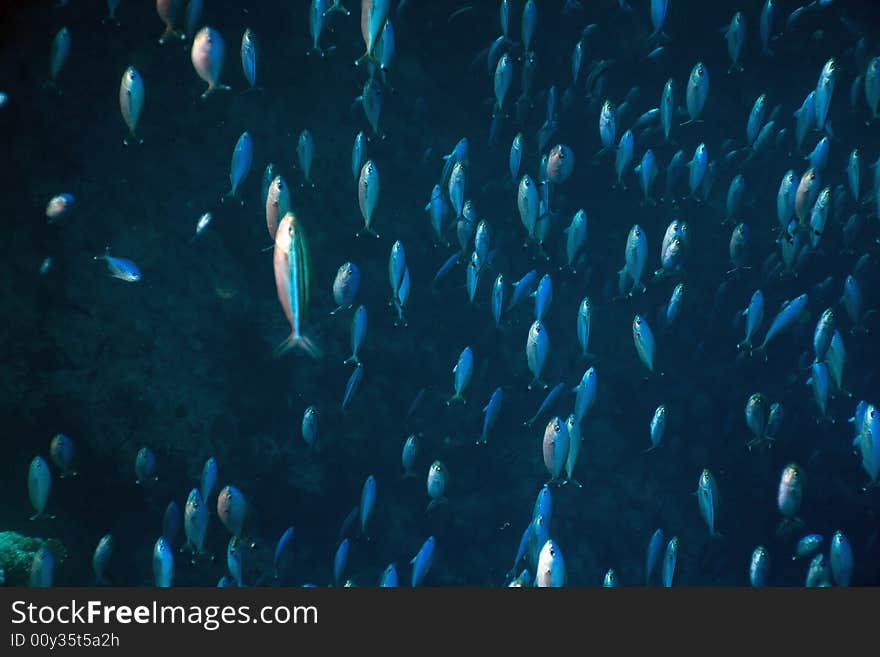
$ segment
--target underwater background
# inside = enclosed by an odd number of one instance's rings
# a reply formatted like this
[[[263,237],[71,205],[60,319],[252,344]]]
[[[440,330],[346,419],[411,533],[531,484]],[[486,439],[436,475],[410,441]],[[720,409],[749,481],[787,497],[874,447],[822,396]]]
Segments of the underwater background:
[[[598,398],[584,420],[576,478],[583,486],[552,484],[551,535],[564,555],[568,586],[599,586],[613,567],[621,586],[645,584],[646,550],[656,528],[679,539],[675,586],[749,586],[749,561],[758,544],[771,558],[768,584],[803,587],[810,558],[792,559],[799,537],[818,532],[827,555],[832,533],[843,531],[854,551],[852,586],[880,584],[880,488],[862,490],[869,478],[852,444],[857,401],[879,403],[877,201],[859,202],[837,195],[820,245],[789,272],[765,266],[765,258],[779,252],[776,196],[781,176],[809,167],[806,156],[823,135],[813,130],[798,151],[792,137],[794,114],[830,56],[841,66],[828,117],[834,127],[822,186],[847,185],[846,162],[853,147],[862,153],[863,201],[876,189],[870,166],[880,156],[880,121],[872,120],[864,94],[851,103],[851,83],[880,52],[880,7],[866,2],[816,3],[786,29],[797,2],[779,2],[774,57],[762,56],[758,30],[762,2],[669,2],[661,54],[650,57],[650,3],[539,1],[533,48],[539,60],[524,116],[505,118],[490,144],[494,79],[484,49],[500,34],[498,2],[392,2],[396,55],[384,78],[380,131],[366,151],[382,174],[374,227],[381,237],[355,236],[363,226],[350,158],[355,134],[371,131],[358,98],[367,77],[358,1],[329,18],[322,39],[326,58],[309,50],[308,2],[205,0],[200,26],[211,25],[226,42],[221,91],[200,98],[205,87],[189,60],[191,39],[157,43],[164,27],[153,2],[122,0],[116,25],[103,1],[4,2],[0,32],[0,90],[9,95],[1,109],[0,531],[54,540],[54,584],[88,586],[98,539],[110,532],[116,545],[107,567],[107,584],[153,586],[152,551],[171,501],[182,510],[205,461],[214,456],[219,468],[203,555],[193,564],[181,529],[175,539],[175,585],[214,586],[227,572],[228,533],[216,515],[217,489],[233,484],[247,500],[244,584],[324,586],[332,583],[341,526],[374,475],[378,496],[366,539],[356,521],[343,579],[374,587],[390,562],[409,586],[410,563],[426,539],[436,537],[436,553],[424,583],[432,586],[505,586],[537,495],[548,479],[541,444],[548,419],[569,414],[584,370],[594,365]],[[673,146],[655,131],[637,139],[633,168],[649,146],[657,156],[656,204],[644,202],[636,174],[615,189],[614,154],[600,154],[598,114],[606,97],[622,104],[631,88],[639,87],[617,135],[658,104],[665,81],[672,76],[684,106],[684,86],[697,61],[712,75],[702,122],[676,116]],[[272,351],[290,333],[274,287],[272,244],[260,198],[261,174],[270,161],[290,185],[292,208],[307,233],[313,284],[306,333],[322,348],[322,359],[294,350],[276,358]],[[446,217],[449,244],[437,244],[425,207],[444,160],[463,136],[469,139],[466,196],[491,227],[495,255],[470,303],[464,281],[472,245],[448,275],[433,277],[458,247],[454,217]],[[497,273],[509,284],[533,269],[551,275],[554,296],[543,322],[551,339],[543,380],[565,392],[531,427],[526,425],[547,394],[539,385],[530,390],[525,344],[534,315],[531,299],[507,310],[495,329],[489,296]],[[571,178],[552,190],[553,218],[544,256],[526,238],[508,165],[511,139],[521,131],[526,144],[521,171],[537,180],[541,155],[558,142],[577,157]],[[845,385],[821,420],[808,380],[815,322],[828,306],[846,343]],[[332,313],[334,280],[339,265],[356,262],[362,276],[355,302],[369,308],[362,381],[343,412],[352,309]],[[758,287],[768,300],[760,339],[779,307],[805,291],[810,295],[805,317],[766,348],[750,357],[736,345],[744,339],[741,313]],[[61,477],[54,464],[47,514],[30,521],[28,464],[38,454],[49,460],[49,441],[59,432],[74,443],[74,476]],[[679,147],[689,157],[702,141],[717,164],[708,199],[687,198],[687,172],[673,200],[663,199],[665,165]],[[789,132],[757,157],[724,159],[725,139],[742,149],[749,110],[761,92]],[[634,313],[642,313],[652,325],[675,286],[687,286],[681,315],[669,332],[656,327],[658,372],[650,374],[635,352],[631,328]],[[731,178],[741,172],[748,185],[740,220],[751,226],[750,267],[731,274],[724,198]],[[649,238],[645,294],[619,298],[618,276],[628,232],[635,223]],[[773,444],[752,448],[743,408],[752,392],[784,404],[783,427]],[[138,68],[146,86],[139,144],[124,146],[118,83],[127,66]],[[653,281],[662,234],[673,216],[688,222],[692,239],[681,271]],[[790,461],[800,465],[805,482],[798,529],[779,532],[779,473]],[[404,326],[389,301],[388,254],[399,239],[412,275]],[[230,156],[239,135],[248,130],[254,142],[253,168],[240,186],[242,204],[220,198],[229,190]],[[589,217],[585,264],[572,273],[566,263],[564,229],[582,207]],[[740,9],[748,21],[741,71],[728,73],[730,59],[721,30]],[[710,537],[694,491],[704,467],[715,475],[718,537]],[[453,393],[453,367],[465,345],[475,353],[466,403],[446,404]],[[251,91],[242,71],[239,46],[246,27],[259,39],[258,88]],[[841,304],[842,281],[855,271],[863,294],[863,327],[854,327]],[[47,86],[51,40],[62,25],[71,31],[70,55],[52,88]],[[448,468],[447,501],[426,511],[428,466],[437,458]],[[588,295],[595,306],[589,350],[596,356],[584,360],[577,340],[577,307]],[[558,96],[558,128],[542,153],[536,139],[553,84]],[[109,276],[103,251],[136,261],[143,278],[133,284]],[[572,88],[571,51],[587,25],[596,25],[578,83]],[[295,155],[298,135],[307,128],[316,142],[310,187]],[[479,445],[484,406],[500,386],[505,392],[488,444]],[[157,481],[136,484],[135,456],[143,446],[155,453]],[[670,413],[662,446],[650,452],[649,421],[660,402]],[[70,216],[48,222],[44,207],[56,193],[76,197]],[[303,412],[311,404],[319,410],[319,438],[310,450],[301,433]],[[273,550],[286,527],[296,531],[284,568],[273,577]],[[404,477],[401,448],[410,434],[419,436],[414,477]],[[865,224],[851,245],[841,229],[852,213]],[[523,2],[511,1],[511,39],[519,39]],[[584,86],[591,66],[606,62],[600,85]],[[521,92],[521,50],[515,61],[511,98]],[[6,585],[28,585],[27,574],[7,568]],[[197,218],[210,211],[214,219],[196,240]]]

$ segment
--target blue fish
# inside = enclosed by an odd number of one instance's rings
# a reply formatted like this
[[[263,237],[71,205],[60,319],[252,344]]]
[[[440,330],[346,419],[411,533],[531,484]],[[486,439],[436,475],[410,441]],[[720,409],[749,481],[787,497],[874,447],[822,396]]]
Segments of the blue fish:
[[[94,260],[105,260],[113,277],[126,282],[139,282],[142,277],[139,267],[130,259],[115,257],[110,255],[110,247],[106,246],[104,254],[94,256]]]
[[[276,547],[273,560],[274,574],[275,579],[279,579],[279,574],[283,559],[290,550],[293,542],[294,534],[294,527],[291,526],[287,528],[278,541]]]
[[[560,382],[548,393],[533,417],[523,423],[523,426],[530,427],[546,412],[548,411],[562,393],[566,384]]]
[[[410,562],[413,566],[411,580],[412,587],[417,587],[422,583],[430,568],[433,562],[436,542],[434,536],[430,536],[424,543],[414,558]]]

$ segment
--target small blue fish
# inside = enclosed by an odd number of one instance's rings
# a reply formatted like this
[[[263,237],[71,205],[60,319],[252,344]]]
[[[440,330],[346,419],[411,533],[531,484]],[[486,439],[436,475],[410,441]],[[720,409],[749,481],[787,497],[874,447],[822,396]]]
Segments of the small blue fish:
[[[147,447],[143,447],[138,452],[135,459],[135,469],[136,479],[135,483],[139,485],[144,484],[152,480],[157,480],[158,478],[155,474],[156,459],[154,454],[151,449]]]
[[[368,536],[367,531],[367,527],[376,502],[377,490],[377,484],[374,476],[370,475],[365,481],[362,490],[360,506],[360,520],[361,530],[364,536]]]
[[[166,507],[163,517],[163,526],[162,535],[172,548],[177,541],[177,536],[181,526],[181,512],[177,503],[172,500]]]
[[[503,398],[503,393],[502,388],[498,387],[493,392],[487,404],[483,409],[484,418],[481,436],[476,440],[477,444],[486,444],[488,439],[489,432],[496,421],[498,416]]]
[[[399,577],[395,565],[392,563],[387,566],[382,575],[379,583],[379,587],[399,587]]]
[[[350,548],[350,540],[346,538],[342,540],[335,553],[333,569],[335,586],[340,586],[345,568],[346,567]]]
[[[549,274],[545,274],[539,281],[535,294],[535,320],[542,323],[547,310],[552,302],[553,294],[552,280]]]
[[[578,422],[582,423],[583,419],[595,403],[597,391],[598,376],[594,367],[591,367],[585,371],[580,382],[573,390],[576,394],[574,414]]]
[[[664,534],[661,528],[657,528],[650,539],[646,555],[645,586],[650,585],[651,577],[658,562],[664,541]]]
[[[278,541],[276,547],[273,560],[274,574],[275,579],[278,579],[281,568],[285,556],[290,552],[295,533],[292,526],[287,528]]]
[[[245,131],[239,138],[236,143],[231,161],[229,177],[231,188],[229,192],[223,197],[223,201],[237,196],[239,187],[250,171],[253,161],[253,140],[249,132]],[[241,200],[242,205],[245,202]]]
[[[466,400],[463,394],[469,383],[472,375],[474,362],[473,352],[470,347],[465,347],[459,357],[456,365],[453,370],[454,378],[454,394],[447,402],[447,406],[455,401],[460,400],[466,404]]]
[[[106,574],[108,563],[112,555],[114,548],[114,539],[112,534],[105,534],[99,541],[93,553],[92,564],[96,584],[106,583]]]
[[[368,322],[368,314],[365,306],[359,305],[352,317],[351,330],[351,339],[352,355],[345,360],[343,364],[356,363],[360,363],[358,354],[366,335]]]
[[[457,251],[447,259],[436,273],[433,279],[433,284],[435,284],[453,268],[461,260],[461,253]]]
[[[355,298],[359,289],[360,279],[360,271],[357,265],[351,262],[345,262],[339,268],[333,283],[333,294],[336,307],[330,314],[332,315],[352,307]]]
[[[501,327],[500,325],[504,302],[504,279],[503,274],[499,273],[492,287],[492,311],[496,329]]]
[[[342,403],[342,409],[344,412],[350,403],[352,398],[357,390],[363,376],[363,365],[359,362],[358,362],[347,383]]]
[[[528,272],[518,281],[513,284],[514,291],[508,306],[508,310],[514,307],[533,292],[536,284],[538,276],[537,271],[533,269]]]
[[[410,562],[413,566],[411,579],[412,587],[420,586],[429,571],[433,562],[436,542],[434,536],[430,536],[424,543],[414,558]]]
[[[227,565],[231,578],[237,587],[243,587],[243,558],[240,538],[237,536],[232,536],[228,542],[227,551]]]
[[[200,479],[200,491],[202,499],[207,503],[216,485],[218,477],[218,465],[215,457],[209,457],[204,463]]]
[[[110,255],[110,248],[107,246],[104,253],[100,255],[94,256],[94,260],[105,260],[113,277],[126,282],[139,282],[142,277],[141,273],[137,265],[131,260],[124,258],[114,257]]]
[[[752,554],[750,562],[749,573],[750,585],[753,587],[761,587],[766,586],[770,565],[770,561],[768,553],[765,547],[759,545],[755,549]]]
[[[171,587],[173,582],[175,569],[174,566],[174,557],[173,550],[162,536],[155,542],[152,557],[153,575],[155,587]]]
[[[35,588],[38,587],[51,587],[54,579],[55,559],[52,553],[49,549],[46,544],[42,544],[34,554],[31,562],[30,575],[30,586]]]
[[[524,422],[522,426],[530,427],[546,412],[547,412],[561,395],[565,387],[564,382],[560,382],[547,394],[534,416]]]

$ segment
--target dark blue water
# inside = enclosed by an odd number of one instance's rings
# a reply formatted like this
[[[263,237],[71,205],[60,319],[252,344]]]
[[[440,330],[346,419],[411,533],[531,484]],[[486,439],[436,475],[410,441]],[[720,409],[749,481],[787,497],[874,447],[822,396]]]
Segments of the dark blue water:
[[[676,585],[747,585],[750,554],[761,543],[772,557],[770,584],[803,586],[808,560],[791,561],[796,540],[811,531],[830,537],[841,529],[854,547],[854,585],[876,584],[880,575],[880,489],[860,490],[869,480],[851,446],[855,403],[880,401],[875,317],[856,333],[837,299],[858,258],[865,312],[878,307],[876,203],[856,205],[847,194],[833,209],[820,246],[793,275],[766,277],[761,264],[777,247],[776,192],[785,171],[809,166],[793,146],[793,114],[832,55],[841,67],[829,115],[834,136],[822,185],[846,185],[845,163],[853,147],[862,152],[862,187],[869,190],[880,143],[864,99],[850,105],[850,85],[878,48],[877,12],[868,3],[839,1],[810,12],[773,44],[774,58],[759,57],[758,1],[744,8],[748,31],[740,73],[726,75],[730,63],[720,31],[740,4],[671,2],[665,30],[672,38],[660,60],[646,60],[650,3],[633,0],[632,15],[607,1],[561,16],[562,1],[540,1],[532,107],[520,125],[511,117],[489,145],[493,81],[479,55],[499,34],[498,2],[478,2],[450,20],[458,4],[410,0],[392,13],[398,50],[383,90],[382,127],[386,136],[367,147],[382,176],[375,226],[382,238],[354,235],[363,225],[349,159],[354,135],[369,126],[356,103],[368,72],[352,63],[363,53],[358,3],[348,0],[351,16],[334,15],[321,43],[337,47],[324,59],[308,54],[307,2],[207,2],[202,22],[221,32],[227,47],[222,80],[233,88],[207,97],[190,61],[189,42],[156,43],[163,28],[152,3],[122,2],[119,26],[102,23],[104,4],[73,0],[66,8],[45,2],[4,5],[0,51],[0,86],[10,97],[0,116],[3,139],[2,342],[0,413],[6,428],[0,468],[0,528],[62,541],[70,555],[55,568],[56,584],[89,584],[93,546],[108,531],[117,539],[109,573],[113,584],[151,585],[151,554],[169,500],[182,507],[208,456],[218,459],[221,485],[234,484],[248,498],[248,535],[257,545],[245,554],[245,583],[330,584],[339,528],[371,473],[378,481],[378,500],[368,541],[355,530],[345,577],[372,586],[392,561],[408,584],[410,560],[428,536],[437,537],[437,553],[426,584],[503,586],[537,493],[548,477],[540,452],[546,416],[525,429],[546,393],[528,387],[525,340],[534,315],[531,300],[509,311],[496,331],[490,309],[490,285],[499,271],[510,284],[531,268],[553,275],[553,300],[545,321],[552,345],[543,379],[567,387],[553,414],[566,418],[575,400],[571,390],[591,363],[599,374],[599,399],[585,420],[576,477],[584,487],[554,486],[551,535],[564,553],[569,585],[598,586],[610,567],[624,586],[644,584],[645,549],[655,528],[680,539]],[[702,141],[718,164],[709,200],[684,199],[645,205],[634,174],[626,190],[614,189],[613,154],[599,157],[598,110],[605,97],[619,104],[634,85],[641,91],[617,135],[657,103],[666,78],[676,79],[680,104],[687,75],[698,60],[711,71],[710,91],[700,124],[672,128],[677,147],[654,135],[636,143],[636,162],[650,146],[662,171],[654,186],[659,199],[666,165],[678,146],[689,156]],[[315,280],[306,328],[325,353],[317,362],[298,352],[271,357],[289,331],[277,299],[260,190],[262,171],[270,161],[292,186],[292,206],[307,231]],[[434,286],[431,279],[456,245],[454,224],[446,232],[453,246],[436,246],[424,207],[447,154],[462,136],[471,142],[466,195],[492,227],[497,255],[470,305],[461,264]],[[543,259],[524,239],[507,162],[510,140],[521,130],[526,138],[525,171],[538,178],[537,140],[550,84],[559,96],[559,127],[550,144],[569,144],[578,159],[571,179],[554,190],[555,219]],[[627,232],[637,223],[648,233],[648,273],[658,267],[661,236],[673,216],[689,222],[692,238],[683,270],[630,299],[615,299]],[[852,398],[840,394],[829,401],[830,421],[821,421],[807,381],[815,322],[828,306],[834,306],[848,356],[844,377]],[[332,278],[346,259],[358,264],[363,278],[357,300],[370,310],[362,383],[345,413],[340,406],[348,375],[350,311],[333,315]],[[782,301],[809,292],[809,312],[795,328],[769,345],[766,361],[737,352],[744,328],[735,319],[759,286],[768,301],[761,337]],[[27,465],[60,431],[74,438],[77,478],[55,478],[47,509],[56,518],[28,521]],[[721,162],[723,141],[743,147],[746,118],[758,94],[765,93],[789,139],[746,164]],[[683,313],[671,334],[658,334],[658,375],[648,377],[634,350],[630,324],[636,312],[653,321],[678,281],[687,287]],[[748,180],[744,220],[752,230],[751,269],[728,276],[730,225],[722,226],[727,185],[738,172]],[[216,517],[214,494],[206,548],[217,559],[194,564],[178,553],[175,584],[214,586],[224,573],[228,534]],[[745,401],[755,391],[785,405],[784,427],[773,448],[746,449]],[[561,102],[571,80],[570,54],[583,26],[598,23],[584,68],[601,59],[611,61],[600,94],[588,100],[582,77],[571,104]],[[140,70],[147,90],[138,146],[123,147],[126,128],[118,108],[119,78],[129,64]],[[798,462],[806,480],[800,529],[777,534],[776,492],[782,468]],[[403,327],[389,303],[388,254],[395,239],[404,243],[413,283]],[[224,203],[232,147],[245,129],[255,140],[254,166],[240,191],[245,204]],[[564,228],[578,207],[589,213],[587,265],[575,274],[558,269],[564,261]],[[704,467],[719,483],[718,538],[710,538],[693,494]],[[72,31],[72,49],[54,91],[46,88],[50,40],[62,25]],[[580,359],[574,324],[579,302],[587,294],[594,302],[593,363]],[[246,26],[259,38],[259,90],[247,91],[237,51]],[[445,405],[453,390],[452,369],[463,347],[472,347],[476,362],[465,404]],[[448,502],[425,513],[427,466],[437,458],[449,468]],[[106,247],[139,263],[144,280],[131,284],[113,279],[96,256]],[[305,186],[296,162],[296,138],[304,127],[315,136],[314,189]],[[273,544],[291,524],[297,531],[290,565],[274,583],[270,578]],[[477,447],[484,405],[498,385],[506,396],[488,445]],[[134,456],[144,445],[156,452],[158,481],[147,487],[135,485]],[[662,447],[649,455],[648,422],[660,402],[668,406],[671,424]],[[64,190],[77,196],[72,216],[49,226],[43,213],[48,198]],[[299,431],[304,409],[311,404],[320,411],[319,449],[309,452]],[[421,434],[415,478],[402,478],[401,447],[410,433]],[[842,251],[842,223],[857,212],[867,223],[852,252]],[[190,243],[197,219],[208,210],[215,218],[203,236]],[[522,2],[512,2],[512,37],[518,39]],[[518,97],[522,63],[517,60],[511,94]],[[797,4],[779,1],[782,24]],[[411,401],[424,387],[423,401],[406,420]],[[825,295],[814,287],[831,275],[834,283]],[[806,140],[804,154],[823,136],[814,131]],[[54,261],[46,276],[37,271],[47,255]]]

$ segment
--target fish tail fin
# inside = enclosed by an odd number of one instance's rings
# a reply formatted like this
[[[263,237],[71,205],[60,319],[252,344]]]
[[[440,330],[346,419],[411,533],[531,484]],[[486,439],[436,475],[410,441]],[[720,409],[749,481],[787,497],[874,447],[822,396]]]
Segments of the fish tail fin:
[[[291,335],[273,350],[273,357],[279,357],[294,348],[299,348],[306,352],[308,355],[317,360],[322,358],[323,354],[319,347],[309,338],[292,332]]]

